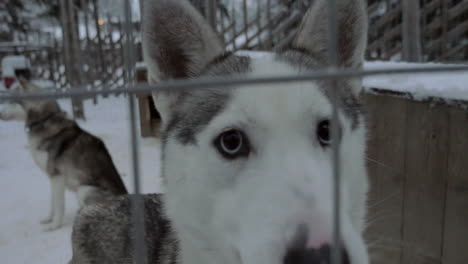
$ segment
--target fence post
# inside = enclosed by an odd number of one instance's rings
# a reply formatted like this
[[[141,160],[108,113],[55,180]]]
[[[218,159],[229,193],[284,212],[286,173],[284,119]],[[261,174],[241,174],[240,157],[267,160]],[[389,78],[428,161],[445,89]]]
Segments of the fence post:
[[[243,28],[245,35],[245,44],[247,44],[248,34],[248,10],[247,1],[245,0],[243,0],[242,4],[243,14]]]
[[[213,30],[217,31],[216,24],[216,5],[215,1],[217,0],[205,0],[205,16],[207,20],[213,29]]]
[[[402,57],[404,61],[418,62],[422,61],[421,34],[420,7],[419,1],[411,0],[402,0],[402,38],[403,44]]]
[[[73,89],[73,86],[77,85],[77,79],[76,75],[78,74],[77,68],[75,64],[76,55],[74,50],[74,46],[73,42],[76,37],[76,31],[74,20],[76,19],[74,7],[74,3],[69,0],[60,0],[60,15],[62,27],[62,31],[63,37],[62,39],[64,52],[64,61],[66,72],[67,80]],[[72,108],[73,116],[78,119],[84,119],[83,106],[82,101],[77,98],[72,98]]]
[[[83,62],[81,54],[81,49],[79,31],[79,15],[76,7],[74,1],[68,0],[68,16],[70,16],[70,22],[69,27],[71,39],[70,45],[72,53],[73,63],[70,60],[70,67],[73,71],[72,72],[72,89],[82,89],[81,85],[83,84],[84,78],[82,68],[83,70]],[[84,120],[85,119],[83,102],[81,98],[74,97],[72,100],[72,109],[74,117],[75,118]]]
[[[97,76],[98,76],[104,72],[105,72],[105,64],[103,50],[103,43],[101,33],[101,28],[99,22],[99,2],[96,0],[92,0],[93,6],[93,17],[96,30],[96,35],[98,42],[98,56],[99,62],[97,65],[98,71]]]

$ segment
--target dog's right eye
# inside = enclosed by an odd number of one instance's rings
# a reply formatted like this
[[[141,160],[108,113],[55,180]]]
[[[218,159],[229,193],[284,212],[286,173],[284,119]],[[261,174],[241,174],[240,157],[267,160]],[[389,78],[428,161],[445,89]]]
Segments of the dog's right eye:
[[[250,148],[248,139],[243,132],[235,129],[231,129],[226,131],[222,133],[215,139],[214,144],[218,151],[224,158],[229,159],[235,159],[248,156],[250,152]]]

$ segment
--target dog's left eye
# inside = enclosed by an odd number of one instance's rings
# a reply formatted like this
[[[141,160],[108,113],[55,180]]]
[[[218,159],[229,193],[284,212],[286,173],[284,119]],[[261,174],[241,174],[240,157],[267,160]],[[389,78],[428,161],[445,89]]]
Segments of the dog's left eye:
[[[331,143],[331,139],[330,124],[329,120],[324,120],[318,123],[316,134],[317,134],[317,138],[323,148],[324,147],[329,146]]]
[[[250,148],[249,143],[247,138],[243,132],[235,129],[231,129],[222,133],[215,139],[214,144],[218,151],[224,158],[229,159],[234,159],[248,156],[250,152]]]

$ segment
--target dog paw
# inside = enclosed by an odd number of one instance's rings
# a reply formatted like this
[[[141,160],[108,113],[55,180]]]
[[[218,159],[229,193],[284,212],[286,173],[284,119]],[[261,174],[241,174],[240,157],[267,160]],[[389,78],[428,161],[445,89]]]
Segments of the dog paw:
[[[50,223],[52,224],[48,224],[42,229],[46,232],[49,232],[54,231],[60,228],[63,225],[60,223]]]
[[[52,222],[52,217],[50,216],[46,218],[45,218],[40,221],[41,224],[48,224]]]

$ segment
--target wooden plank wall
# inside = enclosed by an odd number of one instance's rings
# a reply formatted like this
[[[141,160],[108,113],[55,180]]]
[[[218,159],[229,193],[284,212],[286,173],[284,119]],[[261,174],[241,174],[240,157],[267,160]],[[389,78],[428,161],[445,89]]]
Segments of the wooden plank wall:
[[[420,42],[425,61],[462,61],[466,59],[468,55],[468,46],[464,41],[466,35],[468,31],[468,22],[467,18],[468,10],[468,1],[464,0],[456,0],[452,1],[444,0],[428,0],[420,1],[420,34],[419,41],[414,39],[419,37],[415,34],[404,35],[405,28],[412,25],[402,25],[406,22],[404,8],[409,4],[413,4],[419,1],[405,0],[396,1],[384,0],[368,0],[368,8],[370,17],[369,38],[369,43],[367,51],[367,59],[374,59],[387,60],[399,54],[402,50],[405,37],[410,38],[407,43],[412,44]],[[381,7],[386,7],[386,11],[381,14]]]
[[[428,103],[412,101],[400,98],[387,96],[365,95],[369,108],[369,140],[368,159],[371,188],[369,199],[369,223],[366,235],[370,245],[373,263],[381,264],[468,264],[468,154],[468,111],[446,105],[432,106]]]

